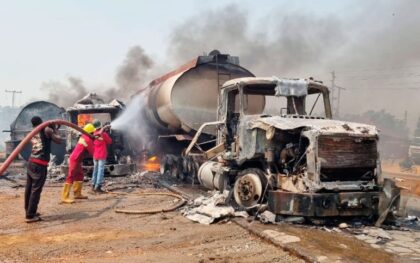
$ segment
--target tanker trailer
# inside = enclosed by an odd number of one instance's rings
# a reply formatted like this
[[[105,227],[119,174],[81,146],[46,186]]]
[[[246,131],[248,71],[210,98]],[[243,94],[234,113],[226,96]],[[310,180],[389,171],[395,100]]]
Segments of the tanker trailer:
[[[55,104],[45,101],[36,101],[26,105],[20,112],[14,121],[10,125],[10,140],[6,142],[6,149],[7,147],[6,155],[9,155],[29,132],[32,130],[31,118],[34,116],[39,116],[44,121],[63,118],[64,109],[60,107]],[[51,154],[55,156],[54,161],[55,164],[60,164],[64,161],[65,150],[66,146],[65,143],[57,144],[53,142],[51,149]],[[28,160],[33,146],[29,143],[23,149],[20,154],[20,155],[24,160]],[[65,134],[65,129],[61,128],[60,132],[63,137]]]
[[[199,56],[175,70],[168,73],[154,80],[144,89],[137,93],[144,96],[146,102],[143,111],[144,117],[150,129],[148,141],[150,145],[145,145],[144,148],[159,155],[161,162],[161,172],[168,172],[177,177],[183,178],[188,174],[196,174],[201,161],[194,158],[194,154],[189,155],[188,159],[181,157],[182,153],[191,141],[193,136],[203,123],[217,121],[217,108],[220,89],[227,80],[243,77],[250,77],[254,76],[251,72],[239,65],[239,58],[214,50],[207,55]],[[201,153],[215,146],[217,129],[204,129],[193,149]],[[258,109],[264,109],[265,99],[252,100],[251,107]],[[203,154],[197,154],[198,158]]]

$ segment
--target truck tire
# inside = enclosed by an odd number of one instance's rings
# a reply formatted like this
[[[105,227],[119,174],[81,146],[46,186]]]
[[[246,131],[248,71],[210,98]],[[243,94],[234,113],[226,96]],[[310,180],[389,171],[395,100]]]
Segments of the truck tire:
[[[233,189],[233,194],[234,200],[239,207],[246,209],[251,209],[257,206],[261,203],[264,198],[263,194],[267,183],[267,180],[265,176],[263,171],[257,168],[249,168],[241,171],[235,180],[235,183]]]

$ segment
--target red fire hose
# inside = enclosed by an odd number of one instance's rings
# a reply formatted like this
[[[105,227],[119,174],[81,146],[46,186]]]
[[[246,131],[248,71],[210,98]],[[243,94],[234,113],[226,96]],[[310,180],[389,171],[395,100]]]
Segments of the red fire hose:
[[[74,124],[70,122],[59,119],[55,119],[57,120],[52,120],[46,121],[39,125],[28,134],[25,137],[19,144],[6,160],[0,167],[0,176],[4,175],[3,174],[9,166],[21,151],[24,147],[31,139],[34,136],[41,131],[41,130],[50,125],[64,125],[69,127],[80,132],[89,136],[93,139],[94,137],[90,134],[86,132],[81,128]]]

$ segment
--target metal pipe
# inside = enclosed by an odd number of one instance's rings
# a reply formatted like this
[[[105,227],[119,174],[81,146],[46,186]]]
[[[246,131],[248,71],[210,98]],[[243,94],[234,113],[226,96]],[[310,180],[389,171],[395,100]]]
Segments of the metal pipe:
[[[0,176],[4,175],[3,174],[17,156],[22,150],[27,143],[38,133],[43,129],[48,126],[51,125],[63,125],[67,126],[84,134],[87,135],[93,139],[94,139],[94,136],[86,132],[81,128],[77,126],[77,125],[70,122],[59,119],[58,119],[46,121],[36,127],[28,134],[25,137],[19,144],[6,160],[0,167]]]

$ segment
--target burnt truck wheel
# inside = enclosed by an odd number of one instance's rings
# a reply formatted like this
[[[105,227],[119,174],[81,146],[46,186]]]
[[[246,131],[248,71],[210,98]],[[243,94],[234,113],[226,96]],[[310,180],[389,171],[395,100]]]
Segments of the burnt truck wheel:
[[[250,209],[258,205],[263,197],[264,186],[263,181],[265,179],[264,175],[262,171],[258,169],[247,169],[240,173],[240,175],[236,179],[234,186],[233,192],[235,201],[238,206],[246,209]]]

